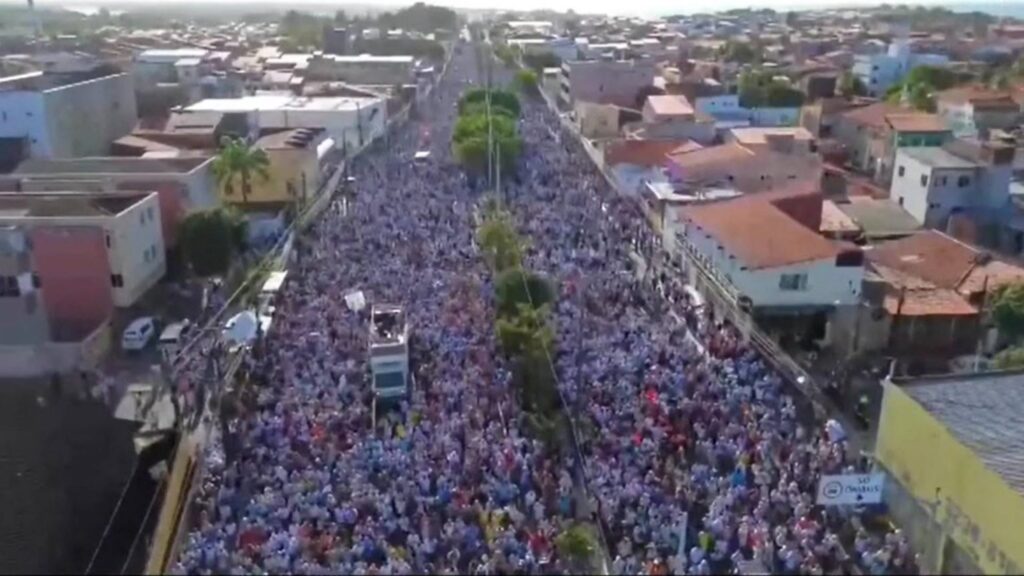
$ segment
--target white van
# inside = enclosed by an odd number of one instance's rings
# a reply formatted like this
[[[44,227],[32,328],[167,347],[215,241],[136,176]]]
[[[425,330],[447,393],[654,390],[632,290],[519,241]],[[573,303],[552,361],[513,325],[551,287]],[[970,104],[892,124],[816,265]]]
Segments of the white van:
[[[191,322],[187,319],[180,322],[176,322],[169,325],[162,331],[158,342],[158,346],[162,354],[169,359],[175,356],[183,343],[184,338],[191,327]]]

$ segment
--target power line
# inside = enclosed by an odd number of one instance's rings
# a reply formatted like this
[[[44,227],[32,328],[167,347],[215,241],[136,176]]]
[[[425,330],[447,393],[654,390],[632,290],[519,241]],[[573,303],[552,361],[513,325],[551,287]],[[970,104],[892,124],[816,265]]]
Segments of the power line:
[[[146,527],[148,519],[160,494],[161,487],[166,483],[166,476],[157,485],[146,511],[126,556],[125,560],[119,573],[123,575],[127,569],[139,540]]]
[[[123,488],[113,511],[103,531],[100,539],[83,574],[88,575],[92,570],[94,564],[108,536],[114,521],[123,503],[124,499],[133,480],[138,471],[141,459],[137,456],[132,470]]]

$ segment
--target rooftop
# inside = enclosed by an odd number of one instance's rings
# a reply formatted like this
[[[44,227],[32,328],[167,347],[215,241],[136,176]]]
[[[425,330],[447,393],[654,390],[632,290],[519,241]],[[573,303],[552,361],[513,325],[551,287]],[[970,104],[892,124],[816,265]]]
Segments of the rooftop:
[[[679,211],[681,218],[713,237],[740,260],[749,269],[765,269],[836,257],[841,252],[838,246],[807,228],[786,214],[767,199],[766,194],[748,194],[736,199],[681,207]]]
[[[149,194],[115,194],[49,193],[38,194],[32,193],[18,193],[14,194],[0,194],[0,221],[13,219],[30,218],[92,217],[99,216],[114,216],[143,201]]]
[[[620,140],[607,145],[604,156],[606,164],[613,165],[625,163],[650,167],[661,166],[665,163],[668,154],[676,151],[693,150],[701,148],[699,144],[686,140]]]
[[[261,137],[254,145],[263,149],[304,149],[315,145],[326,129],[321,128],[299,128],[297,129],[285,130],[268,134]]]
[[[308,110],[329,111],[356,110],[361,106],[367,105],[368,101],[377,100],[370,98],[332,97],[304,97],[287,94],[268,94],[247,96],[239,98],[217,98],[202,100],[186,108],[187,112],[200,111],[209,111],[232,112],[269,110],[287,110],[291,111]]]
[[[832,200],[824,200],[822,204],[822,213],[820,231],[824,233],[839,234],[855,233],[860,232],[860,228],[854,220],[838,208],[838,207]]]
[[[916,219],[895,202],[888,199],[876,199],[864,196],[851,196],[848,202],[836,203],[837,208],[852,219],[862,230],[868,239],[877,238],[884,238],[909,235],[920,229],[920,225]]]
[[[695,110],[685,96],[679,95],[650,95],[647,100],[653,112],[658,116],[675,117],[692,116]]]
[[[962,169],[969,169],[977,167],[976,163],[972,161],[956,155],[941,147],[905,147],[899,149],[898,154],[902,154],[933,168]]]
[[[946,90],[936,94],[936,101],[951,104],[971,104],[976,108],[983,108],[989,110],[995,109],[1020,110],[1020,105],[1015,101],[1011,92],[1003,90],[993,90],[984,86],[970,85]]]
[[[987,468],[999,475],[1013,489],[1024,495],[1024,371],[945,376],[894,381],[902,390],[928,412],[962,444],[974,452]]]
[[[93,157],[91,158],[61,159],[29,159],[21,163],[14,171],[14,175],[26,177],[59,175],[106,174],[180,174],[189,173],[211,159],[207,157],[150,158]]]
[[[411,64],[415,62],[415,57],[406,55],[388,56],[365,54],[349,55],[325,54],[319,55],[321,58],[343,63],[384,63]]]
[[[937,115],[931,114],[909,113],[898,113],[886,115],[886,123],[894,130],[898,132],[948,132],[949,128]]]
[[[141,62],[160,63],[160,62],[171,63],[181,59],[202,59],[210,52],[204,49],[192,48],[177,48],[175,49],[152,49],[143,51],[137,56],[137,60]]]
[[[887,126],[886,121],[886,117],[891,114],[907,113],[912,111],[901,106],[883,101],[846,111],[841,113],[842,117],[851,122],[883,131]]]
[[[801,127],[742,127],[729,130],[736,141],[746,145],[762,145],[767,144],[769,138],[776,136],[782,136],[791,137],[796,140],[805,141],[813,140],[814,136],[805,128]]]

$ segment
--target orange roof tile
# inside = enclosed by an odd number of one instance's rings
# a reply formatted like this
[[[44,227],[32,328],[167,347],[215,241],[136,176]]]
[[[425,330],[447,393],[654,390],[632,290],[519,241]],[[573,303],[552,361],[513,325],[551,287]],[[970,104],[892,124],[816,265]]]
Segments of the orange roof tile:
[[[927,289],[923,290],[905,290],[900,293],[886,293],[883,302],[883,306],[890,315],[911,316],[930,316],[934,315],[947,316],[968,316],[977,314],[977,310],[954,291],[945,289]],[[901,307],[900,303],[901,293],[903,302]]]
[[[1012,93],[1007,90],[993,90],[985,86],[970,85],[954,88],[939,92],[936,96],[936,101],[952,104],[963,104],[970,103],[977,107],[982,107],[988,109],[998,108],[1019,109],[1019,105],[1014,100]]]
[[[750,269],[764,269],[835,257],[841,251],[839,247],[792,219],[760,194],[752,194],[729,200],[686,206],[679,209],[679,216],[685,221],[713,237]]]
[[[701,149],[670,154],[669,158],[682,168],[709,164],[743,162],[756,154],[738,143],[729,143],[716,146],[706,147]]]
[[[886,116],[890,114],[908,113],[913,111],[898,105],[892,104],[885,101],[858,108],[841,113],[840,116],[854,123],[878,129],[884,129],[887,127],[886,120]]]
[[[646,166],[662,166],[666,161],[666,156],[672,152],[687,148],[693,142],[686,140],[620,140],[609,144],[605,150],[604,156],[606,164],[610,166],[625,163]]]
[[[935,114],[926,114],[914,113],[904,114],[887,114],[885,118],[888,125],[893,129],[899,132],[945,132],[950,130],[941,119]]]

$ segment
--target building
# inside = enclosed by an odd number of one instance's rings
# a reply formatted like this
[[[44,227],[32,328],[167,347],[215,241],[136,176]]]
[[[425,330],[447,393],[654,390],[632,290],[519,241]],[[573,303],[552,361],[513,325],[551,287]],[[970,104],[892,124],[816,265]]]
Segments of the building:
[[[959,222],[971,221],[976,225],[976,231],[968,233],[979,241],[985,233],[984,226],[1003,224],[1013,213],[1009,193],[1013,167],[1014,147],[991,144],[974,144],[963,141],[955,141],[944,147],[914,147],[900,149],[896,157],[896,170],[890,190],[890,197],[901,205],[925,227],[954,230],[959,215]],[[1000,241],[1002,234],[997,230],[996,238],[983,238],[989,243]],[[1013,238],[1013,242],[1021,242],[1024,249],[1024,238]]]
[[[268,179],[252,178],[250,193],[244,199],[237,185],[232,195],[221,189],[221,197],[224,203],[243,205],[247,207],[288,204],[294,202],[304,203],[312,198],[319,190],[322,172],[321,161],[333,147],[333,143],[326,135],[323,129],[301,128],[271,133],[260,138],[253,146],[264,151],[268,159]]]
[[[795,154],[816,154],[817,150],[816,139],[808,130],[802,127],[776,127],[772,128],[747,127],[743,128],[733,128],[726,133],[724,139],[726,143],[735,142],[752,151],[774,150]]]
[[[666,166],[670,181],[678,191],[695,191],[705,187],[730,187],[745,192],[758,192],[788,185],[794,181],[820,181],[822,173],[822,163],[816,155],[794,152],[792,142],[770,140],[763,148],[751,149],[735,142],[693,150],[674,152],[668,155]]]
[[[152,88],[158,84],[169,83],[177,83],[187,79],[183,77],[195,73],[200,65],[210,54],[209,50],[198,48],[177,48],[173,49],[152,49],[143,51],[134,58],[132,73],[137,88],[142,89]]]
[[[596,60],[562,62],[561,100],[565,103],[571,105],[577,102],[586,102],[602,104],[611,104],[631,108],[637,107],[641,88],[652,85],[655,77],[655,67],[653,62],[637,60]]]
[[[1024,268],[981,249],[934,230],[924,230],[898,240],[881,243],[866,252],[871,282],[877,286],[880,297],[874,309],[862,311],[867,315],[862,320],[857,349],[887,350],[894,354],[908,355],[947,356],[975,353],[983,336],[987,341],[986,348],[995,344],[996,334],[982,333],[981,316],[990,304],[990,296],[1003,286],[1024,281]]]
[[[108,154],[112,141],[132,131],[136,122],[136,106],[131,77],[120,73],[83,79],[75,75],[55,75],[38,72],[0,79],[0,148],[3,158],[0,163],[12,167],[25,158],[68,158]]]
[[[1009,130],[1019,127],[1021,120],[1021,107],[1009,91],[999,91],[977,86],[966,86],[940,92],[935,97],[937,113],[957,137],[970,137],[986,139],[992,130]]]
[[[880,102],[841,113],[836,124],[835,137],[846,149],[849,161],[853,166],[879,182],[887,183],[891,179],[896,150],[904,146],[940,146],[950,138],[950,131],[937,116],[918,112],[885,102]]]
[[[130,195],[118,194],[0,194],[0,226],[14,226],[26,230],[33,247],[37,275],[47,294],[46,301],[57,317],[85,315],[88,322],[104,316],[108,295],[94,286],[91,293],[85,278],[80,283],[70,272],[88,264],[88,276],[95,285],[98,273],[105,279],[110,301],[115,307],[130,307],[162,278],[166,269],[165,252],[156,193]],[[99,243],[101,250],[94,250],[87,255],[82,250],[72,249],[62,253],[63,245],[80,240],[84,243]]]
[[[652,95],[647,97],[642,109],[642,119],[644,123],[655,124],[665,122],[692,122],[695,117],[695,111],[685,96],[675,95]]]
[[[888,474],[884,496],[891,516],[895,519],[920,555],[922,572],[937,574],[1018,574],[1024,571],[1024,532],[1018,529],[1018,518],[1024,517],[1024,436],[1020,415],[1024,407],[1024,372],[995,372],[906,379],[886,378],[875,451],[877,466]]]
[[[95,192],[131,194],[141,192],[156,192],[160,208],[161,226],[165,247],[176,246],[178,226],[190,211],[219,206],[212,169],[213,158],[209,156],[174,158],[129,158],[107,157],[60,160],[31,160],[24,162],[7,178],[0,178],[0,191],[13,192],[37,192],[79,190]]]
[[[888,50],[884,53],[856,56],[851,72],[862,81],[867,91],[867,95],[873,97],[880,97],[885,95],[889,88],[902,80],[905,75],[913,69],[920,66],[946,66],[950,60],[945,55],[912,53],[909,44],[906,40],[897,40],[889,45]]]
[[[841,201],[836,201],[836,207],[855,223],[861,231],[862,239],[869,243],[873,243],[905,237],[917,232],[921,227],[917,220],[895,202],[888,198],[880,199],[865,196],[850,196]]]
[[[305,97],[288,95],[272,94],[249,96],[233,99],[209,99],[198,102],[185,109],[190,112],[204,111],[209,112],[242,112],[254,114],[256,123],[262,130],[300,128],[323,128],[339,149],[354,150],[383,133],[387,118],[386,102],[384,98],[324,97]]]
[[[231,56],[227,53],[218,53],[199,48],[148,49],[137,55],[132,64],[132,69],[139,106],[148,112],[153,108],[159,109],[159,102],[172,99],[177,104],[194,102],[204,98],[229,98],[241,96],[243,91],[242,76],[225,63]]]
[[[694,150],[702,147],[695,142],[666,140],[635,140],[627,139],[610,142],[605,145],[603,151],[604,165],[611,175],[619,192],[628,195],[636,195],[642,192],[644,186],[651,182],[668,182],[663,168],[667,161],[667,155],[675,151]]]
[[[328,54],[341,55],[346,55],[351,53],[353,46],[353,39],[352,35],[348,29],[343,27],[336,27],[324,26],[323,39],[324,52]]]
[[[341,81],[353,84],[390,86],[416,84],[416,59],[412,56],[381,56],[365,54],[349,55],[315,53],[305,65],[304,77],[308,80],[331,81]]]
[[[690,205],[678,209],[675,242],[680,252],[732,291],[736,301],[748,305],[756,316],[783,313],[807,313],[826,312],[842,306],[854,306],[858,303],[864,274],[862,253],[855,246],[836,243],[819,235],[822,196],[802,184],[789,190],[746,195],[734,199]],[[691,270],[692,281],[699,286],[701,282]]]

